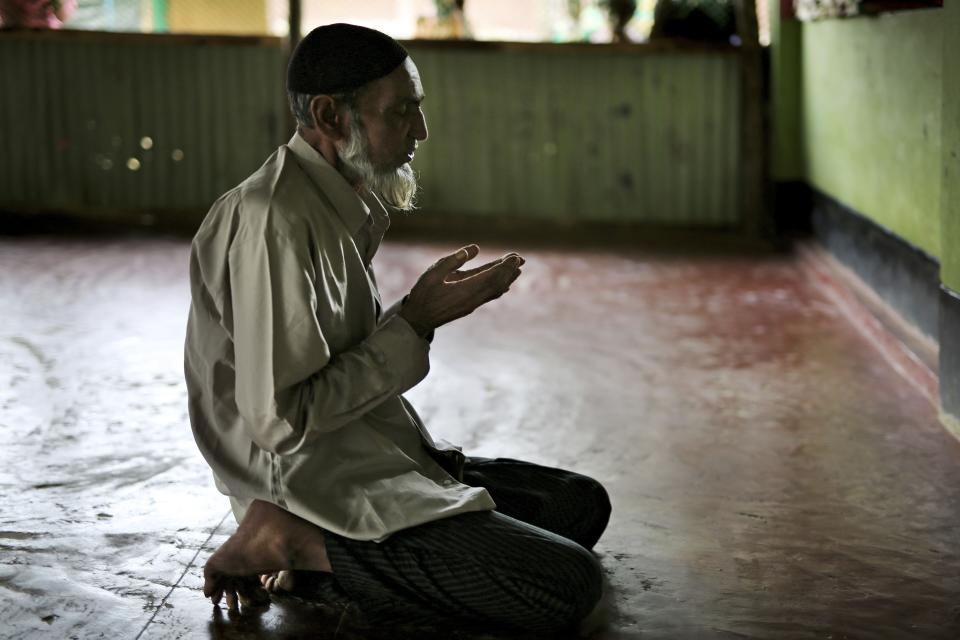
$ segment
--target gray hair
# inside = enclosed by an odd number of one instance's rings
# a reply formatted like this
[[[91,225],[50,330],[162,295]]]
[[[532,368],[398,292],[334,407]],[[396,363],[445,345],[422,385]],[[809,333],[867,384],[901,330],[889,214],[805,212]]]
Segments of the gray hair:
[[[318,95],[287,91],[288,102],[292,113],[298,125],[304,128],[312,128],[314,125],[313,116],[310,110],[311,101]],[[357,100],[363,87],[344,92],[329,94],[337,103],[342,105],[353,112],[356,106]]]

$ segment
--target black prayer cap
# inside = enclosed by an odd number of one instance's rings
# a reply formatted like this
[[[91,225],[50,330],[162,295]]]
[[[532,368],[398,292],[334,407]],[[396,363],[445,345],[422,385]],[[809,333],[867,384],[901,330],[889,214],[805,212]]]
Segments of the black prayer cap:
[[[312,95],[336,93],[353,90],[390,73],[406,59],[408,53],[397,41],[382,32],[361,26],[342,23],[337,23],[316,27],[300,41],[292,54],[287,71],[287,91]]]

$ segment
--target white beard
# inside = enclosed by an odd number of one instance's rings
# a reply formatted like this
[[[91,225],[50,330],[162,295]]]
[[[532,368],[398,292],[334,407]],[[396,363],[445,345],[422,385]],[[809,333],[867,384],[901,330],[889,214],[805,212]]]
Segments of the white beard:
[[[416,176],[410,164],[406,163],[395,169],[377,169],[370,159],[368,143],[357,114],[351,112],[348,139],[336,143],[342,170],[349,181],[362,183],[372,191],[379,194],[390,205],[403,211],[409,211],[415,208],[415,198],[418,186]]]

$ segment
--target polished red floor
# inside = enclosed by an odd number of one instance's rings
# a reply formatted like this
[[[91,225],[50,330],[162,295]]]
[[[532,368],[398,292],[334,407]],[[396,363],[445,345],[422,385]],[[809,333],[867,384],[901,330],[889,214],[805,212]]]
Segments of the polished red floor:
[[[429,378],[409,394],[434,433],[477,455],[518,457],[592,474],[609,486],[614,517],[598,548],[611,585],[610,624],[597,638],[960,638],[960,444],[939,425],[934,405],[894,371],[790,256],[743,257],[529,249],[524,274],[507,296],[437,334]],[[47,238],[0,240],[0,638],[404,638],[398,629],[370,629],[352,611],[278,598],[268,612],[232,618],[213,609],[199,594],[201,564],[235,526],[190,438],[181,370],[181,350],[187,306],[187,243],[179,240]],[[377,259],[385,298],[401,296],[423,268],[454,247],[448,244],[388,244]],[[412,638],[466,638],[461,630],[422,630]],[[488,256],[521,247],[483,247]]]

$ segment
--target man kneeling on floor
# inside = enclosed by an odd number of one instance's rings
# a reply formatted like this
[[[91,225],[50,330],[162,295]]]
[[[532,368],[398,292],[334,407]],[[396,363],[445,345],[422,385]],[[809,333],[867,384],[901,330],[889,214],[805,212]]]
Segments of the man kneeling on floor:
[[[601,596],[601,570],[590,550],[605,529],[611,508],[604,487],[586,476],[508,459],[472,459],[432,437],[402,394],[427,376],[429,344],[435,329],[506,293],[525,260],[513,252],[474,269],[460,269],[479,252],[473,244],[435,262],[401,302],[383,311],[370,263],[390,222],[384,203],[402,210],[412,209],[417,182],[409,164],[428,131],[421,107],[424,95],[417,68],[400,44],[380,32],[344,23],[315,28],[296,48],[288,68],[287,87],[298,130],[254,174],[216,201],[193,241],[191,257],[192,302],[186,340],[185,369],[193,434],[221,492],[229,496],[239,527],[206,563],[204,594],[235,609],[239,600],[264,602],[267,590],[291,589],[299,571],[330,572],[336,583],[370,618],[428,616],[433,621],[493,623],[548,633],[574,627],[594,608]]]

